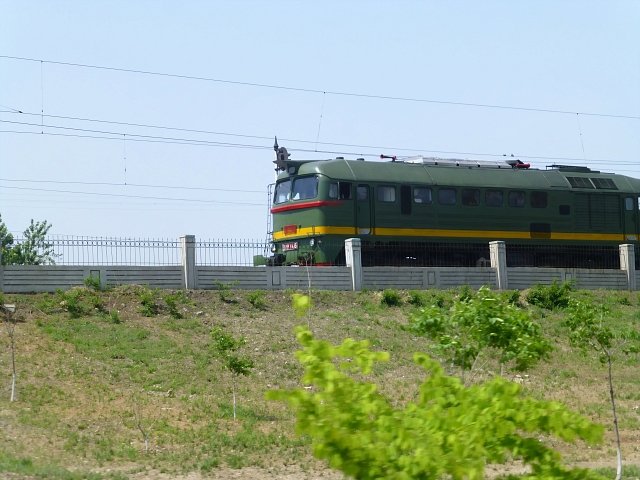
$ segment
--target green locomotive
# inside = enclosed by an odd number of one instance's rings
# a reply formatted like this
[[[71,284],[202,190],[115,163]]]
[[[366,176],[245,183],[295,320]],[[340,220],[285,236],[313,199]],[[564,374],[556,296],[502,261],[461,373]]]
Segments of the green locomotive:
[[[509,265],[615,267],[618,260],[618,245],[622,243],[638,244],[640,180],[625,176],[595,171],[585,167],[555,165],[544,170],[535,169],[517,160],[491,162],[415,157],[399,161],[374,161],[336,159],[319,161],[289,161],[289,153],[276,145],[276,169],[279,173],[275,186],[271,212],[273,217],[272,256],[266,261],[273,265],[305,264],[334,265],[344,264],[344,239],[361,238],[363,263],[367,265],[485,265],[489,256],[488,241],[505,240]]]

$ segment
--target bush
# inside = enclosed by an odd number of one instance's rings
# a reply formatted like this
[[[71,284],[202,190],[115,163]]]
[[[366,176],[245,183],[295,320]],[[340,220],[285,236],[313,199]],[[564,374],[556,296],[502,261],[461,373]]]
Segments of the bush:
[[[266,304],[264,291],[257,290],[248,294],[247,298],[250,304],[255,308],[259,310],[266,310]]]
[[[96,312],[101,313],[105,313],[105,306],[101,297],[97,293],[85,289],[76,288],[66,291],[58,290],[56,293],[57,301],[62,310],[68,312],[71,318],[77,318],[91,314]]]
[[[147,288],[143,288],[138,294],[139,298],[141,304],[140,313],[145,316],[150,317],[154,316],[158,314],[160,310],[160,306],[158,304],[158,295],[156,291]]]
[[[385,305],[389,307],[396,306],[401,306],[402,302],[400,295],[397,291],[393,290],[384,290],[382,294],[381,304]]]
[[[539,284],[534,286],[528,293],[526,299],[528,303],[550,310],[563,309],[569,306],[570,298],[570,293],[573,289],[573,286],[571,282],[565,282],[559,283],[554,280],[551,285],[546,286]]]
[[[419,307],[421,307],[426,306],[428,302],[426,297],[422,292],[416,291],[410,291],[409,294],[409,301],[408,299],[409,304]]]
[[[164,301],[166,305],[169,314],[172,318],[179,319],[183,318],[182,314],[178,308],[178,304],[185,304],[190,302],[184,291],[176,291],[175,293],[169,294],[164,297]]]
[[[84,284],[87,288],[95,291],[99,291],[102,290],[101,281],[100,283],[100,278],[92,275],[90,275],[90,276],[84,279]]]

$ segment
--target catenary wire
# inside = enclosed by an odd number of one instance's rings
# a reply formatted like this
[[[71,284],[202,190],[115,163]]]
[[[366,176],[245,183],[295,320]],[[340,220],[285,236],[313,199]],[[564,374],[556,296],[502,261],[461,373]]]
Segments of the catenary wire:
[[[565,114],[631,119],[640,119],[640,115],[611,114],[607,113],[574,111],[531,107],[526,107],[468,102],[461,102],[420,98],[370,94],[352,92],[296,87],[264,83],[230,80],[212,77],[196,76],[153,71],[68,62],[4,55],[0,55],[0,58],[19,61],[37,62],[71,67],[91,69],[157,76],[203,81],[234,85],[283,90],[298,92],[383,100],[438,104],[480,108],[487,108],[525,111],[542,113]]]
[[[201,146],[238,148],[259,149],[271,150],[273,147],[265,145],[245,144],[225,142],[220,142],[192,139],[135,134],[127,133],[127,140],[137,142],[160,143]],[[122,141],[123,132],[114,132],[44,124],[45,128],[53,128],[90,133],[98,133],[103,135],[82,135],[45,132],[6,130],[0,130],[0,133],[8,133],[42,135],[113,140]],[[350,144],[328,143],[326,145],[383,150],[413,152],[424,152],[449,155],[476,156],[500,158],[506,157],[506,154],[482,152],[472,152],[441,150],[374,146]],[[555,156],[531,155],[516,155],[522,159],[585,162],[628,165],[634,163],[607,159],[602,159]],[[289,148],[290,152],[315,153],[335,155],[349,155],[365,157],[377,157],[380,155],[361,151],[356,152],[339,150],[324,150],[297,148]],[[0,123],[6,123],[37,127],[41,124],[0,120]]]
[[[263,190],[228,189],[222,188],[195,187],[168,185],[143,184],[116,182],[100,182],[78,181],[38,180],[40,179],[24,179],[0,178],[0,181],[5,182],[28,183],[39,183],[62,184],[87,185],[104,186],[115,186],[128,187],[151,188],[185,190],[206,191],[217,191],[235,193],[255,193],[264,194]]]
[[[239,202],[196,199],[153,196],[148,196],[124,194],[107,193],[97,192],[88,192],[64,190],[22,187],[0,185],[0,189],[8,189],[26,191],[30,191],[56,193],[70,194],[89,195],[109,197],[128,198],[132,198],[150,200],[175,201],[186,202],[192,202],[210,204],[226,204],[236,206],[253,206],[264,207],[264,203]]]

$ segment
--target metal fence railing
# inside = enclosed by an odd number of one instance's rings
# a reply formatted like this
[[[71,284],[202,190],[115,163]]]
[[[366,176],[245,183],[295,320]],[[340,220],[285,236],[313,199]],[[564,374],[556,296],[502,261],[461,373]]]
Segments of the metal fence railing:
[[[619,246],[613,245],[521,245],[506,243],[506,251],[507,267],[546,267],[569,268],[604,269],[620,269],[620,259]]]
[[[40,254],[47,250],[51,252],[50,257],[34,263],[66,265],[158,266],[180,266],[183,254],[180,239],[141,239],[75,236],[52,236],[37,245],[29,246]],[[362,266],[452,266],[485,267],[490,266],[489,243],[456,243],[377,241],[363,240],[362,245]],[[620,269],[619,247],[614,245],[529,245],[506,242],[506,258],[508,267],[542,267]],[[254,266],[254,256],[270,257],[270,243],[264,240],[214,239],[212,240],[195,240],[195,264],[199,266]],[[344,242],[336,240],[335,244],[328,241],[319,245],[328,257],[312,260],[322,264],[344,265]],[[640,246],[635,247],[636,268],[640,268]],[[26,238],[14,237],[13,247],[25,243]]]
[[[58,265],[70,265],[159,266],[173,266],[181,264],[181,255],[180,244],[179,240],[163,239],[136,239],[101,237],[69,236],[46,237],[38,249],[41,254],[44,247],[53,252],[48,259],[44,259],[43,263],[54,263]],[[22,238],[14,238],[14,245],[24,244],[26,240]]]
[[[196,264],[202,266],[253,266],[253,262],[254,256],[260,255],[265,256],[269,256],[269,243],[263,240],[205,240],[201,241],[196,241],[195,251],[196,260]]]

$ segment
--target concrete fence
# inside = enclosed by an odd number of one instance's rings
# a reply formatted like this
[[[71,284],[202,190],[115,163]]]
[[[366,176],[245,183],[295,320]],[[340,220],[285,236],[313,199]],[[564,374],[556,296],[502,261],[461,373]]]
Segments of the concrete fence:
[[[475,288],[485,285],[498,289],[523,289],[538,284],[548,284],[554,281],[573,281],[577,288],[594,289],[636,290],[639,281],[635,266],[634,245],[619,245],[621,270],[558,268],[507,267],[505,243],[500,241],[490,242],[490,267],[361,267],[361,241],[356,238],[345,241],[346,267],[290,267],[206,266],[197,264],[195,237],[187,235],[180,238],[182,264],[177,266],[63,266],[55,265],[33,266],[0,266],[0,291],[7,293],[48,292],[83,285],[86,278],[95,277],[103,287],[130,284],[146,285],[153,288],[180,289],[217,289],[223,286],[241,289],[302,289],[351,290],[392,288],[413,289],[450,288],[465,285]]]

